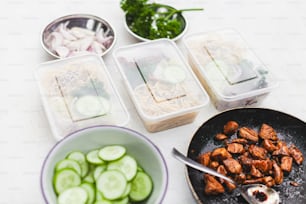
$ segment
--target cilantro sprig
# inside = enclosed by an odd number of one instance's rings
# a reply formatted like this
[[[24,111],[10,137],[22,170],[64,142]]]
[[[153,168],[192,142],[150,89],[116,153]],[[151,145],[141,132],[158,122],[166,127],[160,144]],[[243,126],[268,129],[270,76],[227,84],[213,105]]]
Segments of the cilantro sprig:
[[[126,14],[126,18],[127,24],[132,31],[138,35],[151,40],[161,38],[168,38],[172,39],[181,33],[186,26],[186,22],[181,13],[187,11],[196,11],[203,10],[202,8],[198,8],[184,9],[178,10],[174,8],[167,5],[160,4],[154,3],[148,3],[148,0],[121,0],[120,4],[121,8]]]

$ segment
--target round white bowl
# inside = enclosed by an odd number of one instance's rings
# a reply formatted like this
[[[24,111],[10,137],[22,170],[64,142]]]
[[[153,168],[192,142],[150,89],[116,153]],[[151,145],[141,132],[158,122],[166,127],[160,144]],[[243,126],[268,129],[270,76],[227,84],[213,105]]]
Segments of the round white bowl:
[[[52,56],[56,58],[63,58],[56,53],[56,52],[51,49],[47,42],[48,37],[51,33],[57,29],[60,24],[67,23],[67,28],[77,27],[84,28],[88,30],[96,32],[100,29],[104,29],[102,30],[107,33],[106,37],[113,36],[113,40],[112,42],[107,48],[100,56],[103,56],[109,52],[113,47],[116,41],[117,36],[114,27],[105,19],[103,19],[97,16],[88,14],[70,14],[72,15],[68,15],[60,17],[56,19],[51,22],[42,30],[41,39],[41,43],[44,50]]]
[[[50,151],[46,157],[41,169],[40,184],[42,194],[46,203],[51,204],[56,203],[56,195],[53,188],[53,179],[54,169],[56,162],[64,158],[70,152],[78,150],[83,152],[87,152],[90,150],[99,148],[106,145],[117,144],[125,146],[127,149],[127,153],[134,157],[142,168],[151,176],[154,185],[153,190],[149,198],[144,202],[157,204],[162,202],[165,196],[168,185],[168,169],[164,158],[157,146],[156,146],[147,138],[143,135],[135,131],[123,127],[113,126],[95,126],[80,130],[69,135],[58,142]]]

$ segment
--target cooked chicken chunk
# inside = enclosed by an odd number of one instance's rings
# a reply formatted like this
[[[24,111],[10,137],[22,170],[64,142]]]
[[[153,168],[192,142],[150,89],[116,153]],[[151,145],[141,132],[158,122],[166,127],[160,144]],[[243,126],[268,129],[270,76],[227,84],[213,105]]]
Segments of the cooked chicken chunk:
[[[237,183],[242,184],[243,184],[246,179],[246,176],[243,172],[238,175],[234,175],[236,176],[234,178]]]
[[[263,175],[253,164],[251,167],[250,174],[254,177],[258,178],[263,177]]]
[[[211,158],[212,160],[221,161],[228,158],[230,158],[233,156],[223,147],[219,148],[217,148],[213,150],[211,154]]]
[[[277,183],[277,185],[282,183],[283,181],[283,172],[278,164],[273,160],[273,172],[275,183],[276,185]]]
[[[242,144],[234,143],[229,143],[227,146],[227,151],[234,154],[241,154],[245,151],[243,146]]]
[[[269,152],[272,152],[276,150],[277,150],[277,148],[273,143],[271,140],[266,139],[262,142],[262,146]]]
[[[215,139],[220,141],[223,140],[227,139],[229,137],[226,135],[221,133],[217,133],[219,134],[216,134]]]
[[[202,154],[198,157],[199,162],[203,165],[205,166],[209,166],[210,162],[210,158],[211,152],[207,152]]]
[[[267,150],[263,148],[256,145],[250,145],[248,151],[249,149],[249,151],[253,158],[258,159],[266,159],[267,155]]]
[[[224,159],[223,163],[227,171],[232,174],[240,174],[242,171],[242,167],[240,163],[236,160],[232,158],[229,158],[225,160]]]
[[[230,141],[232,142],[229,143],[236,143],[243,144],[247,144],[248,142],[246,139],[242,138],[236,138]]]
[[[232,192],[236,187],[236,185],[230,182],[223,179],[219,179],[221,184],[225,184],[226,187],[229,192]],[[225,165],[221,165],[217,168],[217,172],[218,172],[223,175],[227,175],[227,172],[224,166]]]
[[[246,180],[245,179],[244,184],[255,184],[260,183],[265,185],[269,187],[271,187],[275,185],[275,183],[274,179],[270,176],[265,176],[267,177],[256,178],[258,179],[252,179]]]
[[[286,156],[285,156],[281,158],[281,164],[280,166],[283,171],[287,172],[291,172],[292,168],[292,165],[293,161],[292,157]]]
[[[268,173],[271,169],[272,171],[272,167],[273,163],[271,160],[267,159],[265,160],[252,160],[252,165],[253,165],[263,173]]]
[[[259,137],[261,137],[263,139],[275,140],[279,140],[278,139],[277,135],[274,129],[270,126],[266,124],[262,124],[262,125],[259,132]]]
[[[204,193],[208,195],[215,195],[220,194],[225,192],[225,190],[221,183],[216,179],[212,176],[208,174],[204,174],[204,180],[205,184]]]
[[[258,135],[256,131],[250,128],[246,127],[241,127],[239,130],[239,136],[242,138],[244,138],[248,140],[253,142],[257,142],[258,140]]]
[[[295,162],[299,165],[301,165],[303,162],[304,158],[302,153],[295,145],[291,145],[289,149],[290,154],[293,158]]]
[[[277,144],[277,150],[276,150],[271,154],[274,156],[288,156],[290,155],[289,148],[288,148],[286,143],[283,141],[278,141]]]
[[[219,162],[217,161],[211,161],[209,165],[209,167],[216,170],[218,168],[219,164]]]
[[[236,132],[237,132],[239,125],[237,122],[233,121],[229,121],[224,125],[223,130],[224,134],[229,135],[231,135],[235,133]]]

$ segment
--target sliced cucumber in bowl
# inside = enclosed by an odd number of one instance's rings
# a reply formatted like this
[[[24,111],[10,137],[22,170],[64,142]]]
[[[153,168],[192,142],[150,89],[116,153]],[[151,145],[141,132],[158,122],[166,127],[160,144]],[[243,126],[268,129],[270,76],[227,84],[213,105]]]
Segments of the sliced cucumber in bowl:
[[[54,170],[53,183],[54,190],[57,196],[58,204],[65,204],[69,203],[78,204],[128,204],[141,202],[147,199],[150,195],[153,189],[153,183],[150,176],[137,163],[136,159],[127,153],[127,149],[121,145],[110,145],[97,149],[91,150],[86,153],[78,151],[74,151],[70,153],[64,158],[56,163]]]

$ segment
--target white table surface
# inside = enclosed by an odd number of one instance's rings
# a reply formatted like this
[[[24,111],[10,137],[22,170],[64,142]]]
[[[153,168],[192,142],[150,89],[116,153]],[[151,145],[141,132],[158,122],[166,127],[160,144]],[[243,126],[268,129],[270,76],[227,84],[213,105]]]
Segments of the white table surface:
[[[115,48],[138,42],[127,33],[123,25],[123,13],[119,6],[119,0],[5,0],[1,0],[0,5],[0,124],[1,131],[0,138],[0,204],[40,204],[44,202],[39,187],[39,178],[41,166],[45,156],[56,141],[52,135],[43,109],[33,72],[41,62],[52,60],[41,47],[40,36],[42,28],[52,20],[60,16],[75,13],[90,13],[107,19],[115,26],[118,36]],[[293,115],[305,121],[306,115],[306,1],[300,0],[159,0],[160,3],[166,3],[179,8],[204,7],[206,11],[185,13],[190,24],[188,33],[210,30],[227,27],[232,27],[238,30],[261,59],[277,77],[279,81],[279,87],[269,94],[261,104],[252,105],[255,107],[262,107],[280,110]],[[167,161],[170,175],[168,189],[164,203],[173,203],[180,204],[195,203],[187,185],[184,173],[184,166],[172,157],[170,153],[173,146],[184,152],[187,152],[188,144],[193,134],[202,123],[219,112],[211,103],[201,111],[194,123],[157,133],[147,133],[124,89],[120,76],[110,53],[104,59],[122,96],[132,118],[127,126],[144,134],[160,148]],[[182,41],[177,41],[178,46],[183,50]]]

